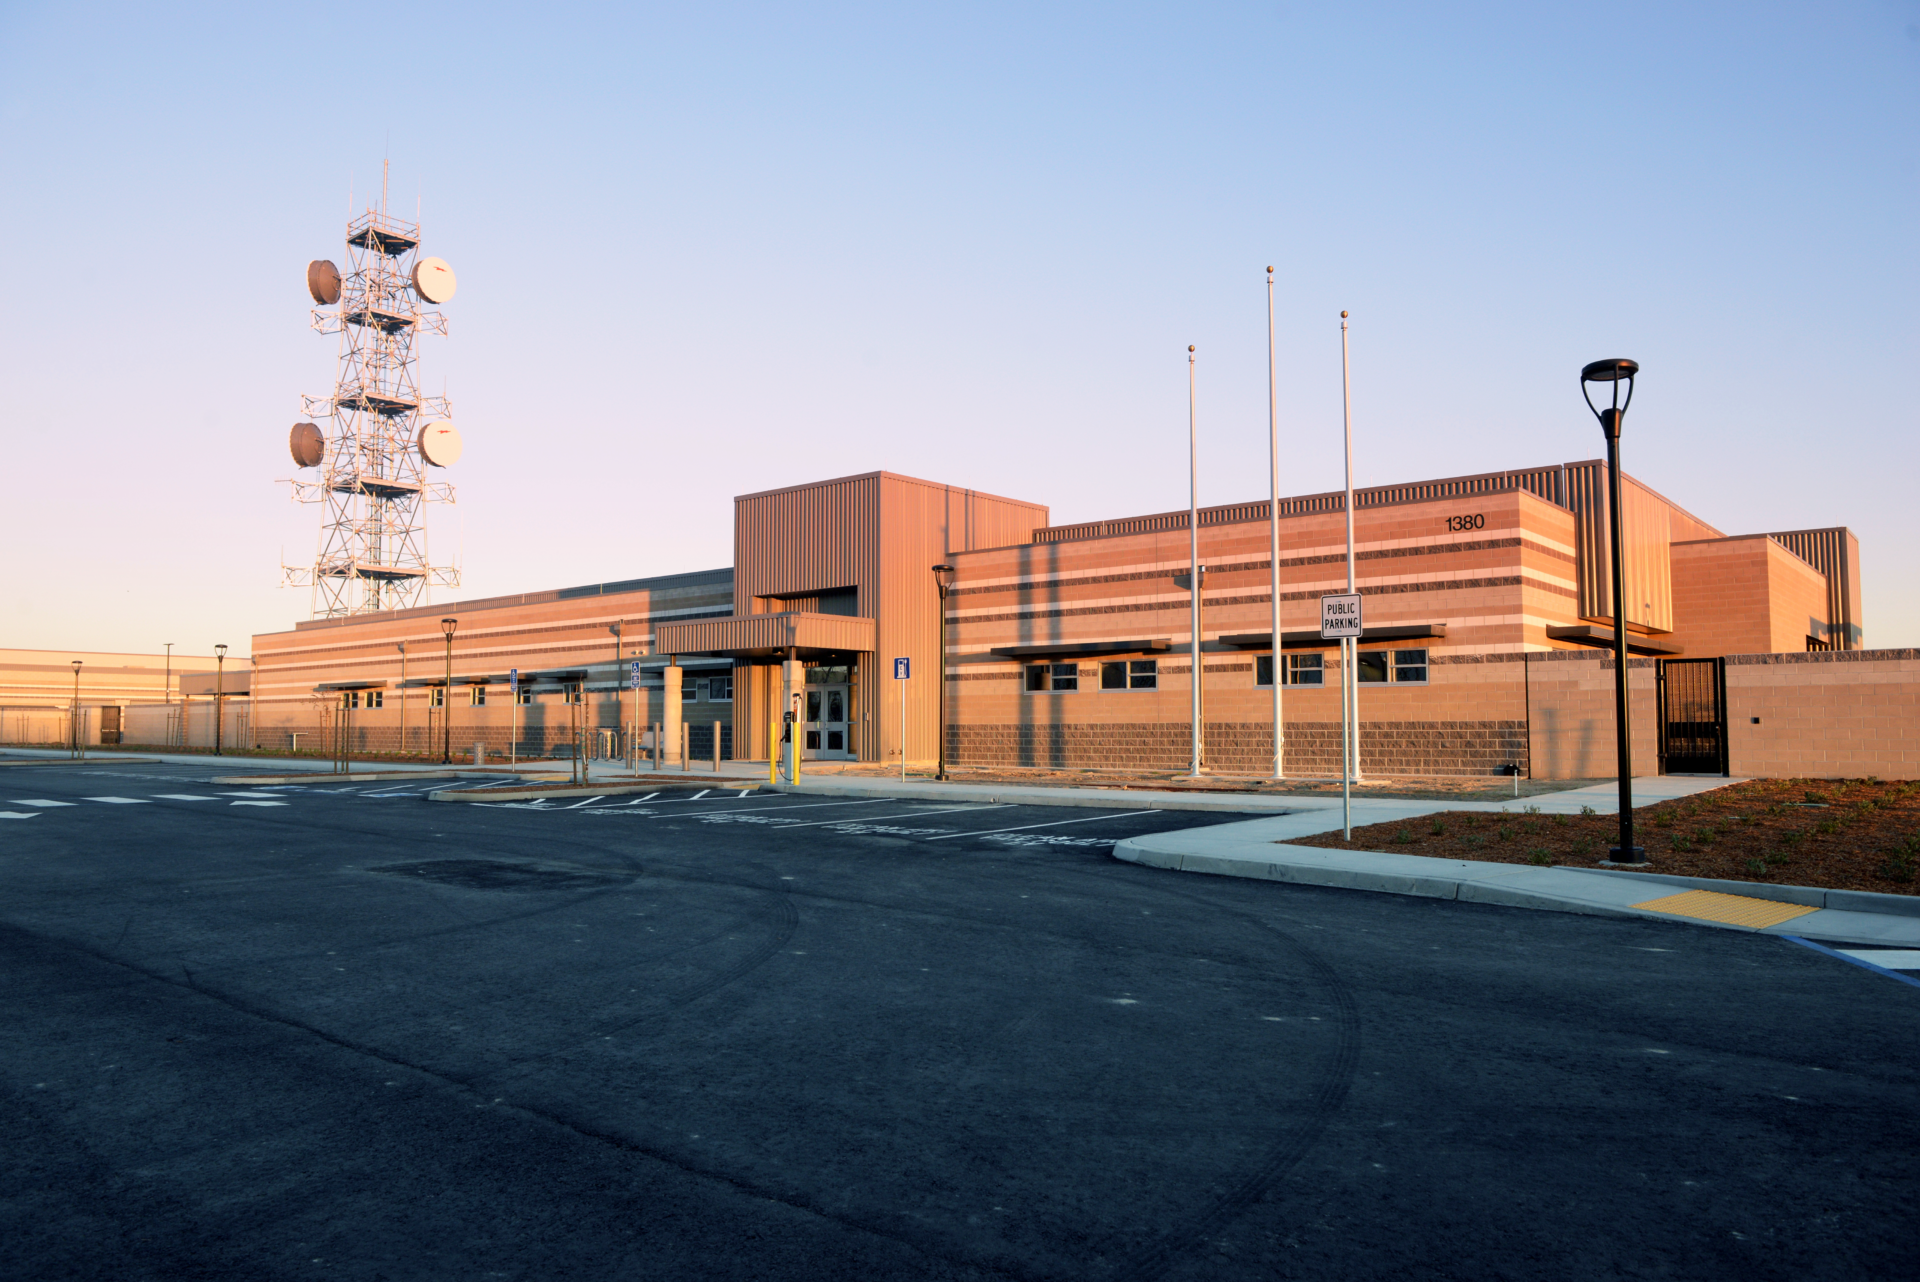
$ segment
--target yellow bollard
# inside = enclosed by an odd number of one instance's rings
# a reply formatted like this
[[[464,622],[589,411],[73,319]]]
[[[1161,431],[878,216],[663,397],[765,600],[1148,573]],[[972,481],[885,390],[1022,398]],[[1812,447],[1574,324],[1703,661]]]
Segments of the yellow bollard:
[[[777,720],[769,723],[769,785],[777,783],[777,773],[779,765],[779,724]]]

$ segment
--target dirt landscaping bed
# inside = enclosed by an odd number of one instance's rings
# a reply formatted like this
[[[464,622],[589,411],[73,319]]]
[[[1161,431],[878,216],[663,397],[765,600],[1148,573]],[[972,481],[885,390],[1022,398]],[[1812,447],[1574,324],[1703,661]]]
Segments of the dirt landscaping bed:
[[[1786,883],[1823,888],[1920,894],[1920,782],[1805,780],[1755,780],[1635,809],[1635,842],[1645,849],[1652,871],[1686,876]],[[1385,851],[1470,860],[1545,865],[1595,865],[1618,840],[1618,820],[1612,815],[1545,815],[1528,806],[1509,813],[1457,811],[1355,828],[1350,844],[1335,833],[1287,842],[1320,848]]]

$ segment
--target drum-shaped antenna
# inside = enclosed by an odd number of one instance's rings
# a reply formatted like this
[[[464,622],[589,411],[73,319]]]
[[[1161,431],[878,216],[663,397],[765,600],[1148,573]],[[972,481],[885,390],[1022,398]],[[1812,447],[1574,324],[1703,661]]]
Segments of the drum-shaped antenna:
[[[436,304],[445,303],[453,297],[457,288],[456,274],[445,261],[436,257],[427,257],[418,262],[412,271],[412,284],[417,294],[426,301]]]
[[[309,263],[307,270],[307,286],[314,301],[322,305],[332,305],[338,302],[341,294],[341,276],[335,264],[328,260],[314,260]]]
[[[324,435],[316,424],[309,422],[301,422],[292,426],[289,441],[290,452],[297,467],[316,467],[322,460],[324,453]]]
[[[456,463],[461,456],[463,448],[462,438],[454,424],[443,419],[426,423],[421,429],[418,438],[419,453],[426,462],[437,467],[447,467]]]

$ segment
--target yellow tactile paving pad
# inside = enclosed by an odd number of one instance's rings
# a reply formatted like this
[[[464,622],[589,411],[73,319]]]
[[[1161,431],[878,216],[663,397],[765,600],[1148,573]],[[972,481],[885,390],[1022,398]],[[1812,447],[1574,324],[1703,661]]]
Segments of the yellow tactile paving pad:
[[[1772,926],[1818,910],[1814,907],[1696,889],[1631,905],[1638,909],[1754,928]]]

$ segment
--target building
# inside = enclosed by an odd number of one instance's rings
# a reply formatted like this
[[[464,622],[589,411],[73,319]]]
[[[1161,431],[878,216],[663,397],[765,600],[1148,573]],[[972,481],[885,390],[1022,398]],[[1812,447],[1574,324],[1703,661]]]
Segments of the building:
[[[784,709],[795,708],[808,758],[931,766],[942,741],[952,765],[1178,769],[1187,763],[1191,678],[1186,511],[1054,527],[1044,505],[878,472],[736,498],[734,567],[296,625],[254,638],[254,737],[279,747],[348,709],[356,747],[540,752],[579,742],[611,756],[633,735],[691,755],[765,759]],[[1355,491],[1356,555],[1368,629],[1358,648],[1363,769],[1380,774],[1606,776],[1613,772],[1606,468],[1588,461]],[[1723,773],[1743,753],[1799,761],[1776,731],[1800,718],[1792,689],[1849,689],[1873,708],[1827,764],[1895,777],[1912,753],[1920,654],[1863,651],[1858,543],[1845,527],[1731,536],[1628,477],[1624,498],[1636,771],[1692,766]],[[1209,769],[1266,774],[1271,752],[1271,680],[1283,681],[1289,774],[1338,773],[1338,649],[1318,637],[1318,597],[1346,588],[1343,493],[1281,500],[1282,635],[1276,652],[1269,626],[1268,503],[1262,501],[1201,510],[1203,719]],[[938,683],[942,617],[933,565],[952,565],[943,677]],[[1771,716],[1737,716],[1736,702],[1764,686]]]
[[[212,713],[190,706],[201,685],[211,694],[219,664],[214,655],[108,653],[81,651],[0,650],[0,743],[49,745],[70,742],[75,732],[73,709],[77,691],[80,739],[87,744],[130,742],[183,743],[193,717],[210,718]],[[226,665],[226,694],[244,694],[247,682],[244,660]],[[207,721],[207,743],[212,743],[211,720]],[[80,663],[77,683],[74,662]]]

